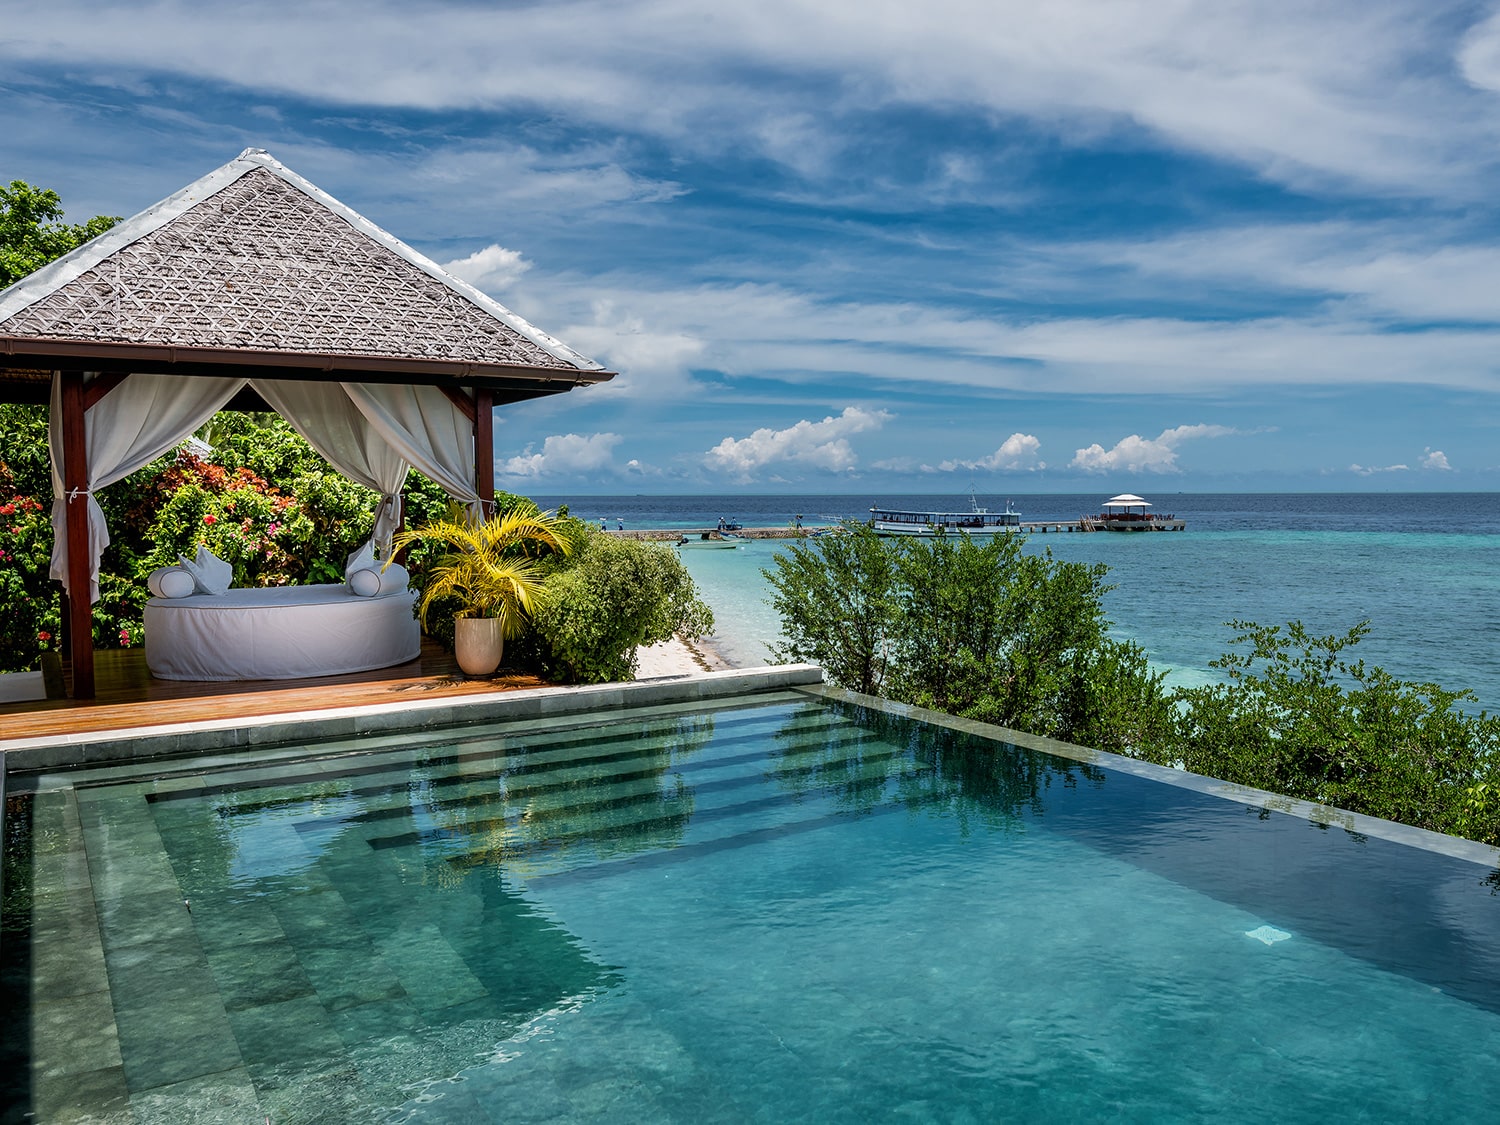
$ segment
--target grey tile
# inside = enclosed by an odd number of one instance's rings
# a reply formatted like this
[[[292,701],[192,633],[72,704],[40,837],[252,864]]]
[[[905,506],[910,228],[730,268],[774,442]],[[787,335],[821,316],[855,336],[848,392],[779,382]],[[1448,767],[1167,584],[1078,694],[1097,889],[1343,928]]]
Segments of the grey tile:
[[[217,1074],[208,1075],[139,1092],[130,1097],[130,1107],[136,1125],[238,1125],[262,1121],[267,1116],[259,1102],[253,1082],[247,1070],[243,1067]]]
[[[122,1061],[111,998],[108,990],[35,1002],[32,1011],[32,1067],[35,1080],[60,1078],[64,1076],[121,1067]]]
[[[126,1076],[133,1093],[235,1069],[243,1062],[226,1014],[209,985],[210,993],[156,1008],[117,1011],[116,1017]]]
[[[229,1011],[275,1003],[311,994],[313,988],[291,944],[283,940],[251,943],[221,949],[206,955],[225,1008]]]
[[[330,1012],[339,1012],[356,1006],[382,1001],[406,999],[406,990],[391,967],[377,954],[373,945],[367,943],[330,948],[299,947],[299,959],[323,1006]]]
[[[258,1069],[289,1064],[321,1071],[332,1069],[347,1062],[343,1043],[333,1027],[327,1012],[314,997],[298,997],[291,1000],[230,1012],[228,1017],[242,1056],[254,1075]]]
[[[37,1080],[33,1088],[33,1120],[50,1123],[87,1122],[118,1120],[128,1112],[128,1088],[122,1068],[116,1066],[99,1070],[69,1074]]]

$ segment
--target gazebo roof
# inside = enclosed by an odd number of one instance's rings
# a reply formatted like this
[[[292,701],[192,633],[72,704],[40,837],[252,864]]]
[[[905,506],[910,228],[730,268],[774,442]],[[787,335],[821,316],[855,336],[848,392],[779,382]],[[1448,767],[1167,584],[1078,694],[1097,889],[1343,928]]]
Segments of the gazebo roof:
[[[395,381],[486,387],[503,403],[611,379],[612,373],[543,332],[283,166],[263,150],[251,150],[0,293],[0,379],[23,398],[44,372],[61,368],[194,374],[249,368],[242,373],[289,378],[379,382]]]

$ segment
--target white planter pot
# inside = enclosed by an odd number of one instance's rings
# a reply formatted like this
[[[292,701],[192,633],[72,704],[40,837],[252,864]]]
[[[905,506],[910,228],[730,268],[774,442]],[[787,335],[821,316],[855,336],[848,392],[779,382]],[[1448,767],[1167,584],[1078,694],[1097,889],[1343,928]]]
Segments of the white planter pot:
[[[455,655],[461,671],[470,676],[486,676],[491,674],[499,667],[503,652],[502,620],[498,618],[481,618],[458,616],[455,620]]]

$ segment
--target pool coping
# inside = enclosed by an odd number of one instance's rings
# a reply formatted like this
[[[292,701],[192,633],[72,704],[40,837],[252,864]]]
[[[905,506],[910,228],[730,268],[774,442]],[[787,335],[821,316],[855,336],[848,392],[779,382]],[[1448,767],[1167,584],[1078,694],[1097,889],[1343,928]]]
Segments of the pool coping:
[[[1379,839],[1500,870],[1500,848],[1458,837],[1200,775],[1117,754],[871,696],[826,684],[812,684],[797,688],[804,693],[845,702],[1100,767],[1234,802],[1248,807],[1290,815],[1322,827],[1341,828],[1350,833]]]
[[[593,711],[602,712],[660,704],[683,703],[821,685],[824,671],[817,665],[791,664],[722,670],[617,683],[522,689],[472,695],[290,712],[249,718],[239,717],[16,739],[0,739],[4,773],[18,773],[274,746],[285,743],[419,730],[464,723],[551,717]]]

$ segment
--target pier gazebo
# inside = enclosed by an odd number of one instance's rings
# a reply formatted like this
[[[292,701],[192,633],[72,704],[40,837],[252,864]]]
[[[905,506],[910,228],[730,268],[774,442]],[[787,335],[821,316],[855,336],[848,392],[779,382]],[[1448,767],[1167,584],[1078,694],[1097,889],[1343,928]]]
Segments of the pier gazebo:
[[[382,494],[376,538],[387,539],[400,523],[399,493],[409,467],[417,467],[459,501],[481,509],[494,498],[493,409],[607,380],[614,374],[556,340],[325,193],[260,150],[251,150],[0,293],[0,402],[49,402],[55,541],[51,575],[62,583],[76,699],[94,697],[92,606],[108,530],[93,493],[163,455],[220,409],[276,410],[344,474]]]

